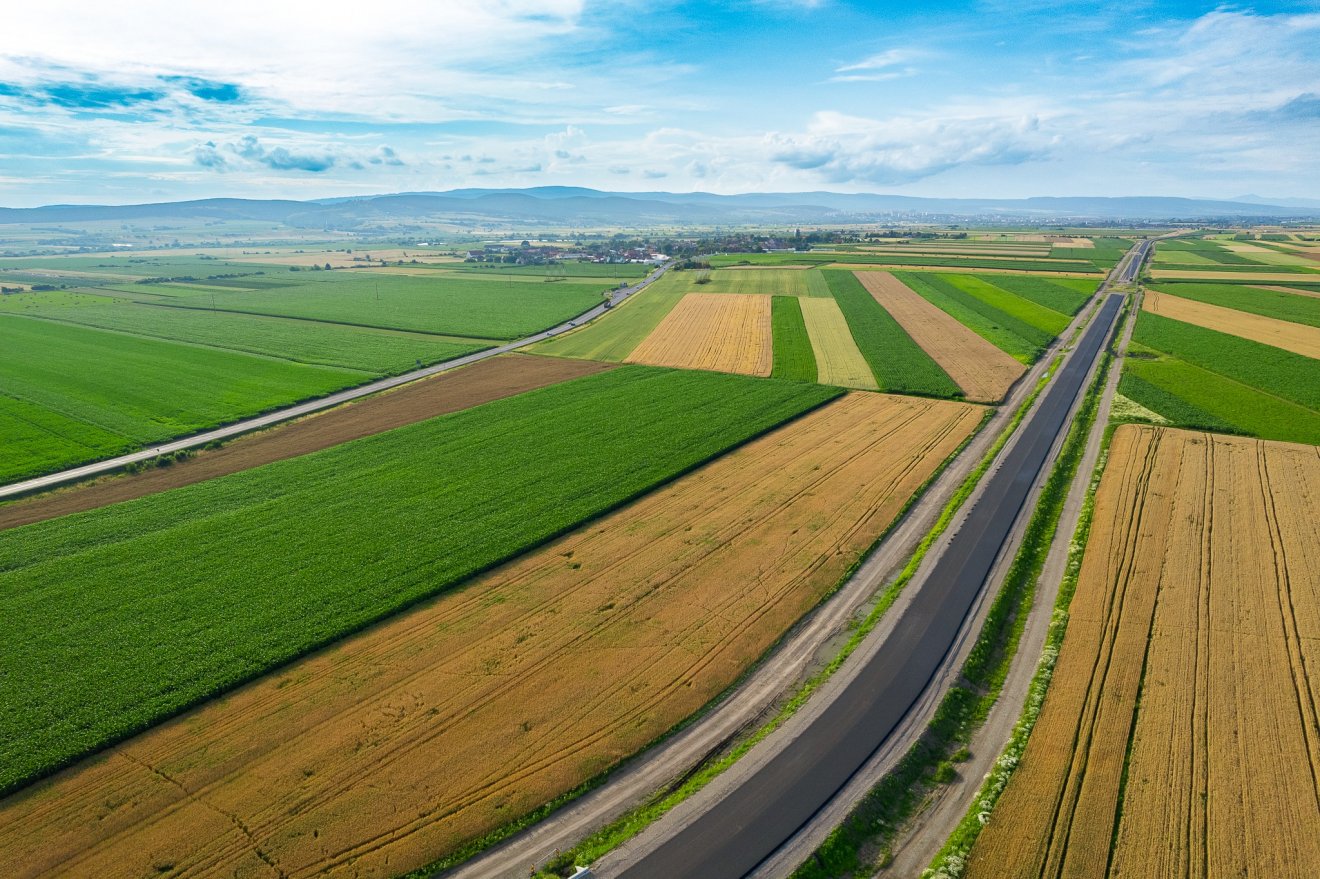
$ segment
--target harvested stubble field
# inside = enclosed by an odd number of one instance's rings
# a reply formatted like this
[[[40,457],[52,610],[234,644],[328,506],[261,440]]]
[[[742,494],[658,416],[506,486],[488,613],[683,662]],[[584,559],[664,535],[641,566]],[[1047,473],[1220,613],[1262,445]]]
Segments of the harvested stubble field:
[[[11,875],[143,876],[165,869],[196,875],[393,875],[417,868],[571,788],[651,741],[722,691],[791,624],[822,598],[886,528],[914,491],[979,423],[977,406],[856,393],[841,399],[604,518],[412,611],[137,738],[0,804],[0,861],[21,867]]]
[[[917,344],[941,366],[971,400],[994,402],[1000,400],[1026,369],[1022,364],[913,291],[888,272],[858,272],[857,277],[872,295],[898,322]]]
[[[813,298],[799,300],[818,371],[818,380],[822,383],[873,390],[877,388],[877,383],[869,365],[859,349],[840,307],[834,299]]]
[[[1264,316],[1169,294],[1152,289],[1143,298],[1143,310],[1172,319],[1249,339],[1313,358],[1320,358],[1320,328]]]
[[[513,354],[507,354],[422,380],[289,423],[237,439],[215,450],[203,450],[193,457],[166,466],[107,478],[0,505],[0,531],[157,493],[309,453],[455,411],[612,368],[610,364]]]
[[[572,331],[535,344],[527,350],[537,354],[621,362],[643,341],[683,298],[686,286],[675,280],[671,272],[611,310],[608,314]]]
[[[1094,523],[1051,688],[1022,760],[972,852],[967,877],[1036,877],[1267,876],[1320,876],[1320,727],[1318,723],[1320,646],[1320,530],[1313,512],[1320,499],[1320,449],[1162,428],[1123,426],[1117,432],[1097,498]]]
[[[771,374],[773,363],[771,297],[745,294],[690,294],[685,296],[626,359],[631,362],[653,365],[767,376]]]

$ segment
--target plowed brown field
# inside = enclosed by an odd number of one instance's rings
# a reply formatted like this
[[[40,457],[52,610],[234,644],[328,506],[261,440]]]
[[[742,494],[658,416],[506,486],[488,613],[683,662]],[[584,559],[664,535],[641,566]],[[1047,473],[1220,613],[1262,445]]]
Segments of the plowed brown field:
[[[393,876],[417,868],[575,786],[645,745],[717,695],[825,594],[888,526],[912,494],[977,425],[982,411],[968,404],[865,393],[848,395],[732,453],[619,511],[433,601],[0,801],[0,858],[7,876],[139,877],[167,873],[178,876]]]
[[[1245,338],[1314,358],[1320,358],[1320,328],[1241,311],[1148,289],[1143,301],[1143,310],[1169,318]]]
[[[696,294],[686,295],[628,357],[628,361],[653,365],[738,373],[765,377],[770,375],[773,366],[772,349],[771,300],[768,296],[748,294]]]
[[[171,466],[84,484],[0,506],[0,530],[120,502],[327,448],[341,443],[614,367],[609,364],[516,354],[508,354],[410,383],[318,414],[237,439],[216,450],[206,451]]]
[[[1022,364],[913,291],[889,272],[856,272],[858,278],[872,295],[894,318],[920,347],[936,361],[971,400],[994,402],[1000,400],[1011,386],[1026,370]]]
[[[1320,448],[1128,424],[1118,429],[1097,498],[1095,516],[1067,631],[1047,698],[1018,768],[975,845],[966,875],[972,879],[1087,877],[1307,877],[1320,875],[1320,563]]]

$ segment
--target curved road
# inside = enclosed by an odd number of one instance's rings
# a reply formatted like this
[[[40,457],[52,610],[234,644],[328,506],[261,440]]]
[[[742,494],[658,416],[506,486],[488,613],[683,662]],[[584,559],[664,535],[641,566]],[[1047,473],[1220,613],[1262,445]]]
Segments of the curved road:
[[[936,678],[992,570],[1058,437],[1067,428],[1070,413],[1090,370],[1110,336],[1124,296],[1109,293],[1076,348],[1023,426],[1016,442],[987,481],[983,493],[880,649],[805,731],[708,810],[616,874],[624,879],[671,879],[676,876],[733,879],[753,873],[816,817],[885,743]],[[1136,278],[1150,245],[1146,241],[1138,243],[1110,277],[1122,283]]]
[[[515,350],[566,332],[607,312],[603,303],[563,323],[530,336],[420,369],[374,381],[326,396],[208,431],[145,448],[139,451],[11,484],[0,486],[0,501],[10,499],[111,472],[133,463],[145,461],[178,451],[197,448],[218,440],[223,440],[337,406],[344,403]],[[612,299],[616,305],[655,281],[669,269],[673,262],[660,267],[635,285],[614,291]]]

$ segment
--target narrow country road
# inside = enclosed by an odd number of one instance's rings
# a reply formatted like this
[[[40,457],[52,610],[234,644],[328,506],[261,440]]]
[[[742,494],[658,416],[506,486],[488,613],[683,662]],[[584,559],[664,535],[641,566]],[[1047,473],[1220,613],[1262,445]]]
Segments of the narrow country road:
[[[602,868],[601,875],[637,879],[684,876],[736,879],[752,874],[817,816],[886,742],[936,680],[1008,541],[1059,437],[1065,432],[1086,379],[1112,332],[1124,295],[1105,292],[1096,316],[986,483],[981,494],[878,650],[807,728],[717,802],[614,872]],[[1110,276],[1111,283],[1135,280],[1150,245],[1144,240],[1135,245]]]
[[[529,336],[434,365],[374,381],[329,395],[201,433],[148,447],[138,451],[6,485],[0,486],[0,502],[117,470],[129,464],[145,461],[178,451],[198,448],[212,442],[231,438],[316,412],[518,349],[563,333],[605,314],[607,310],[603,303],[559,325]],[[661,266],[635,285],[614,291],[612,299],[616,305],[653,283],[671,267],[672,262]]]

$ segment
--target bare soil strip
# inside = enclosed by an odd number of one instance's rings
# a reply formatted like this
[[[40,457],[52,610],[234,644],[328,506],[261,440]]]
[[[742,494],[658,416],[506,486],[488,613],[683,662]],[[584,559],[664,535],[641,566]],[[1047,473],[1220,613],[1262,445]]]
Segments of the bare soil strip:
[[[1313,561],[1320,556],[1320,525],[1312,512],[1320,501],[1320,451],[1316,447],[1132,425],[1119,427],[1097,497],[1094,523],[1053,684],[1019,766],[972,853],[967,877],[1168,876],[1320,876],[1320,680],[1320,581]]]
[[[858,347],[840,307],[834,299],[801,297],[800,304],[818,370],[818,382],[872,390],[878,387],[873,372]]]
[[[1144,297],[1143,310],[1162,316],[1270,345],[1313,358],[1320,358],[1320,328],[1264,316],[1159,292],[1152,289]]]
[[[857,277],[872,295],[894,318],[921,348],[935,360],[962,389],[969,400],[992,402],[1001,400],[1010,387],[1026,370],[1025,366],[910,289],[888,272],[856,272]]]
[[[631,354],[627,361],[662,366],[719,371],[766,377],[772,373],[772,347],[771,300],[769,296],[746,294],[694,294],[686,294],[678,304]]]
[[[236,440],[167,467],[111,477],[0,505],[0,530],[79,512],[206,480],[327,448],[338,444],[555,383],[613,368],[611,364],[514,354],[507,354],[425,379]]]
[[[0,858],[14,876],[240,875],[245,876],[393,876],[416,868],[584,781],[651,741],[722,691],[792,623],[819,601],[886,528],[911,495],[978,424],[982,411],[964,403],[854,393],[762,438],[625,508],[467,585],[70,769],[0,803]]]

